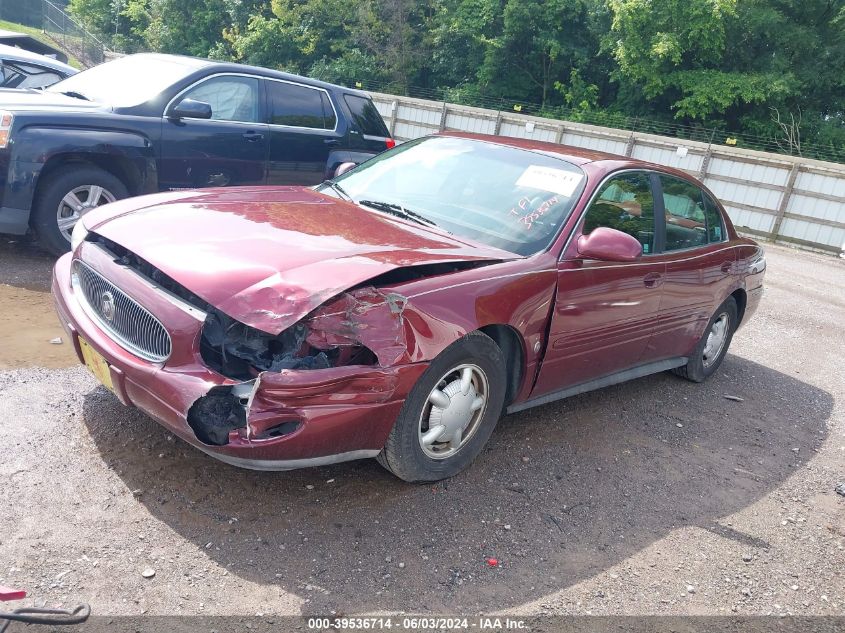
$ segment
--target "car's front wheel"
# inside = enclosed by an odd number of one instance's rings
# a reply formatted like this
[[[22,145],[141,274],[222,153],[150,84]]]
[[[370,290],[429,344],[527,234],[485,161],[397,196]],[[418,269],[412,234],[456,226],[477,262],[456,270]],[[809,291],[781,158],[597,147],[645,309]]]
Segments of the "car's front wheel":
[[[67,165],[48,175],[38,191],[33,209],[32,225],[42,246],[57,256],[66,252],[70,249],[71,234],[75,225],[83,215],[92,209],[128,196],[128,191],[125,185],[112,174],[94,166],[86,165]]]
[[[690,356],[686,365],[673,370],[676,374],[694,382],[702,382],[717,370],[726,355],[738,323],[738,311],[735,299],[731,296],[722,303],[711,318],[703,335]]]
[[[505,362],[501,350],[491,338],[480,332],[473,332],[453,343],[438,356],[420,378],[408,396],[378,461],[398,477],[409,482],[434,481],[450,477],[465,469],[477,456],[489,438],[502,412],[506,388]]]

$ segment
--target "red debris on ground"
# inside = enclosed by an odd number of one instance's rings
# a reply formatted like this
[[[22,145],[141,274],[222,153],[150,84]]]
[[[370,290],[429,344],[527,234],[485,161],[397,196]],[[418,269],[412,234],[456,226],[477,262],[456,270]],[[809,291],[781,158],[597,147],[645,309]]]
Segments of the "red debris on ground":
[[[26,597],[26,591],[14,589],[2,586],[0,586],[0,601],[9,601],[22,599]]]

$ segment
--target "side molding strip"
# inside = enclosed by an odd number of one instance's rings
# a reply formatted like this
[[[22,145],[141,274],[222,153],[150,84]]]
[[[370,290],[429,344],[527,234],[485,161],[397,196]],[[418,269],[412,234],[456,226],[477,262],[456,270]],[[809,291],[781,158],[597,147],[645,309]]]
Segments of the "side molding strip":
[[[590,391],[602,388],[686,365],[688,361],[688,357],[678,357],[650,363],[612,374],[587,382],[550,393],[541,397],[510,405],[505,412],[510,414]]]
[[[381,450],[358,450],[337,454],[318,457],[287,460],[276,460],[246,459],[215,452],[202,446],[194,445],[208,455],[225,463],[250,470],[269,471],[283,471],[334,464],[352,460],[374,458],[379,454]]]

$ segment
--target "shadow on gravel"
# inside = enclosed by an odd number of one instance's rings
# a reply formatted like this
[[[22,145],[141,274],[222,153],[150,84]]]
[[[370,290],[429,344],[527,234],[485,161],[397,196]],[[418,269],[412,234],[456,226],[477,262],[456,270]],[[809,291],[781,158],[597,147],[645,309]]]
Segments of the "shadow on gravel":
[[[0,235],[0,283],[32,290],[49,290],[52,270],[56,258],[43,250],[27,236],[8,236]]]
[[[382,611],[401,605],[418,612],[503,610],[547,595],[613,566],[677,528],[695,525],[754,550],[770,544],[719,522],[770,493],[807,461],[825,438],[834,399],[827,393],[794,378],[736,356],[728,356],[719,374],[700,386],[664,373],[503,418],[487,449],[466,473],[437,485],[408,485],[394,478],[372,461],[284,473],[256,473],[221,464],[179,441],[138,411],[127,412],[101,387],[85,397],[84,420],[105,464],[121,477],[129,490],[142,490],[137,502],[232,574],[309,598],[308,613]],[[486,567],[485,556],[499,558],[500,568]],[[725,394],[743,397],[742,403],[726,399]]]

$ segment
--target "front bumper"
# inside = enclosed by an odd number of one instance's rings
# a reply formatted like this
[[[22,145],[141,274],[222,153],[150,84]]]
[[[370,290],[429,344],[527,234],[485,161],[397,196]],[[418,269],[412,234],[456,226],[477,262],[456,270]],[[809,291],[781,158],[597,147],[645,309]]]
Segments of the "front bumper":
[[[116,265],[83,243],[82,249],[89,248],[84,260],[156,316],[170,332],[174,351],[165,363],[151,363],[131,354],[106,334],[88,314],[77,299],[71,281],[72,253],[59,258],[54,269],[52,291],[58,314],[81,362],[80,336],[107,361],[115,394],[124,405],[138,407],[175,434],[201,450],[223,461],[242,467],[263,470],[283,470],[375,456],[382,449],[407,395],[428,364],[423,363],[387,368],[372,366],[353,366],[314,370],[264,372],[256,383],[248,410],[246,427],[230,432],[228,445],[214,446],[202,443],[187,423],[188,412],[193,404],[215,387],[239,384],[211,370],[204,365],[198,352],[202,321],[162,295],[160,290],[132,271]],[[259,437],[262,431],[289,421],[297,421],[296,431],[277,437]]]

